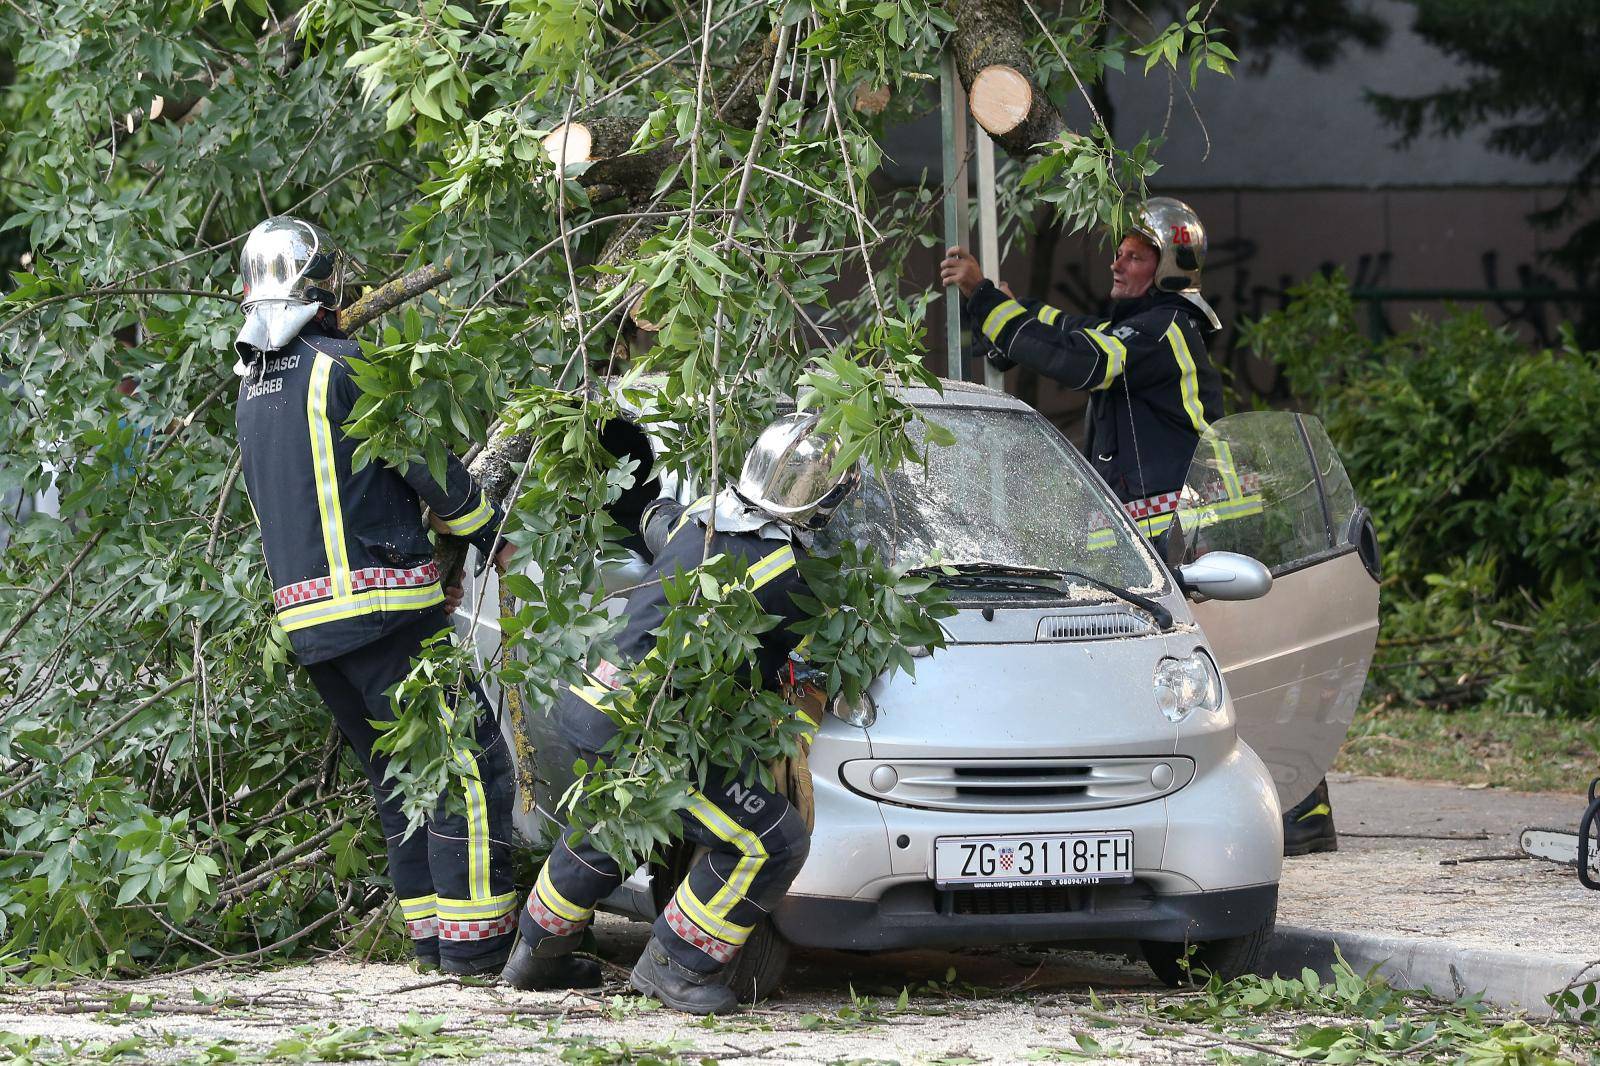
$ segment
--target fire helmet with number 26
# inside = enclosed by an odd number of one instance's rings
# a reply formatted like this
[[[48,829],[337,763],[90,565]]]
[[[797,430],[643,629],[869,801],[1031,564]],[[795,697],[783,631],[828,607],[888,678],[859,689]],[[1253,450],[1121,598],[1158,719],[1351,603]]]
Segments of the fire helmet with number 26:
[[[747,455],[735,492],[749,505],[785,523],[804,528],[819,528],[860,483],[859,462],[839,473],[834,473],[838,442],[818,431],[819,416],[814,413],[795,413],[778,418],[763,431]]]
[[[1214,311],[1200,294],[1199,285],[1207,249],[1205,229],[1196,212],[1187,203],[1171,197],[1153,197],[1144,203],[1133,229],[1152,243],[1158,251],[1159,257],[1153,285],[1160,291],[1180,293],[1202,311],[1216,330],[1221,324]]]

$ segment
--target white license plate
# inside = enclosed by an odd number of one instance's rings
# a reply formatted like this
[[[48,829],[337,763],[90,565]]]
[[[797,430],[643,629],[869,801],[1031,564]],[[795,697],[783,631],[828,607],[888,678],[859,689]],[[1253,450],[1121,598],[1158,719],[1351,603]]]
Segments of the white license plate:
[[[1133,877],[1133,833],[1127,830],[1095,833],[1039,834],[991,837],[945,837],[936,839],[934,878],[938,888],[1057,886],[1131,881]]]

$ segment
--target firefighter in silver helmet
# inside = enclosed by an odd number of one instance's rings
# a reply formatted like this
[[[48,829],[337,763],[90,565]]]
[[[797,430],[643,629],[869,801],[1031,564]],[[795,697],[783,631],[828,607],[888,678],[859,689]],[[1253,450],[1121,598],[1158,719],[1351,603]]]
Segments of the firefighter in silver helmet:
[[[757,683],[774,688],[800,638],[791,627],[807,615],[793,597],[806,588],[796,566],[806,555],[811,536],[859,484],[857,467],[834,474],[834,442],[818,432],[816,414],[791,414],[767,426],[749,453],[737,484],[687,506],[667,497],[654,502],[643,513],[643,536],[653,558],[651,572],[627,598],[616,663],[601,660],[584,684],[571,686],[559,699],[555,714],[564,735],[586,762],[617,757],[607,749],[619,731],[605,708],[627,704],[630,667],[656,651],[656,635],[669,606],[660,576],[691,571],[706,557],[725,553],[742,557],[761,609],[782,621],[759,637]],[[736,1006],[736,993],[720,978],[758,922],[786,892],[806,857],[810,838],[805,822],[783,794],[744,779],[741,767],[729,766],[679,812],[685,838],[709,850],[695,861],[654,926],[653,934],[631,975],[631,986],[675,1009],[694,1014],[724,1013]],[[601,981],[598,964],[572,955],[599,902],[624,882],[625,870],[582,835],[562,831],[520,918],[521,938],[501,978],[520,990],[596,986]]]
[[[941,280],[960,287],[981,346],[991,347],[990,361],[1003,369],[1022,364],[1070,388],[1090,393],[1086,452],[1093,465],[1131,511],[1145,518],[1144,530],[1154,536],[1169,526],[1199,435],[1223,413],[1220,379],[1208,356],[1208,345],[1221,329],[1217,317],[1200,293],[1199,283],[1207,246],[1204,227],[1190,206],[1169,197],[1155,197],[1144,203],[1132,232],[1123,237],[1113,260],[1110,315],[1070,315],[1045,303],[1023,304],[983,276],[975,259],[961,248],[951,248],[941,264]]]
[[[443,797],[426,827],[410,833],[385,758],[372,747],[379,734],[371,723],[394,718],[387,691],[407,674],[422,643],[449,628],[448,614],[460,600],[461,590],[442,588],[422,506],[431,508],[436,528],[470,539],[484,556],[503,566],[511,549],[497,545],[501,514],[452,456],[442,485],[419,459],[401,468],[352,462],[356,444],[342,429],[359,395],[348,364],[361,350],[336,328],[348,270],[345,257],[324,230],[301,219],[275,216],[250,232],[240,256],[245,320],[234,344],[240,383],[236,421],[246,487],[259,523],[277,621],[370,781],[387,844],[389,872],[419,963],[459,974],[497,973],[510,952],[517,907],[510,862],[510,819],[514,785],[510,758],[496,721],[475,689],[478,752],[458,752],[456,785],[465,797]]]

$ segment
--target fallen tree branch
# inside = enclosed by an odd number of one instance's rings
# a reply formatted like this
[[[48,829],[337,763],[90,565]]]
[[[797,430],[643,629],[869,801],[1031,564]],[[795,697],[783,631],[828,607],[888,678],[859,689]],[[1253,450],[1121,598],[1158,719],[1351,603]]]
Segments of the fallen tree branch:
[[[131,721],[155,703],[177,689],[193,681],[195,675],[191,673],[170,683],[161,690],[143,700],[110,724],[63,753],[53,765],[64,765],[73,758]],[[45,768],[40,768],[0,793],[0,801],[7,799],[43,776]]]
[[[448,260],[442,265],[429,265],[421,267],[374,289],[340,312],[339,323],[341,331],[352,333],[391,310],[451,280],[455,274]]]
[[[312,836],[260,863],[219,887],[214,903],[220,905],[234,898],[246,895],[262,882],[300,857],[317,849],[350,821],[350,815],[339,819]]]
[[[78,554],[44,591],[17,617],[0,638],[0,648],[6,648],[12,639],[34,616],[43,605],[59,591],[92,550],[112,527],[103,525],[86,542]],[[225,391],[236,383],[231,375],[221,381],[168,433],[167,438],[143,466],[135,489],[141,488],[150,471],[160,468],[160,460],[202,412]]]
[[[264,947],[248,952],[202,963],[163,976],[170,978],[218,968],[227,965],[235,965],[257,959],[296,942],[313,933],[339,918],[352,899],[351,894],[347,893],[340,906],[300,930]]]

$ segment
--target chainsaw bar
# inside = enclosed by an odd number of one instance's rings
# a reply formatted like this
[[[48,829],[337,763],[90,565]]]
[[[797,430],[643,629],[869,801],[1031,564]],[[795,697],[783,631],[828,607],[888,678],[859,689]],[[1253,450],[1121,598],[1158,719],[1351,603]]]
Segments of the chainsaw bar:
[[[1578,834],[1570,830],[1532,827],[1523,829],[1520,835],[1520,846],[1523,852],[1530,857],[1554,862],[1576,870],[1578,860]],[[1600,849],[1591,846],[1589,856],[1591,873],[1600,878]]]

